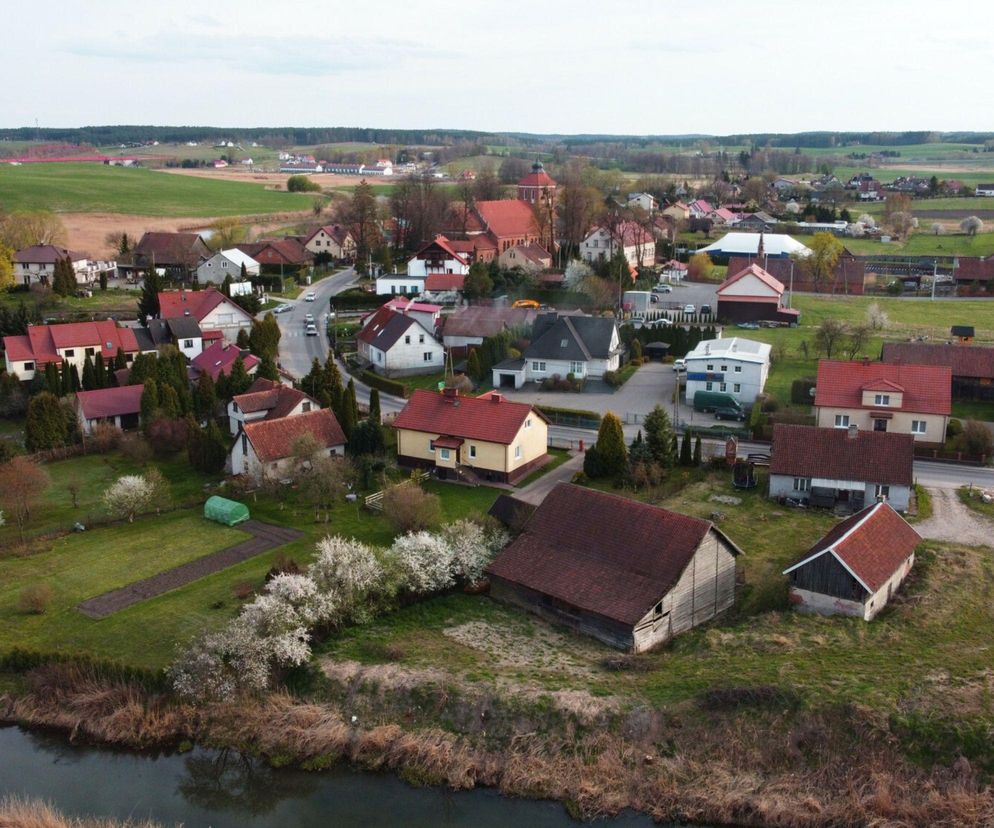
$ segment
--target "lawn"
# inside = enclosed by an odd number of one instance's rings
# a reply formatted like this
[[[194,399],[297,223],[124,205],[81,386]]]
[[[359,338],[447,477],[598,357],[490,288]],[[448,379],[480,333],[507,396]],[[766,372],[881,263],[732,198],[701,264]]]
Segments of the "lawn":
[[[893,241],[886,243],[876,239],[844,239],[845,246],[856,255],[942,256],[987,256],[994,253],[994,233],[979,233],[974,236],[958,233],[950,233],[938,236],[927,232],[928,219],[923,219],[924,227],[905,241]],[[794,236],[799,241],[804,244],[806,236]]]
[[[0,293],[0,303],[15,311],[22,302],[29,308],[36,307],[43,318],[70,316],[76,314],[94,315],[99,316],[125,314],[129,317],[135,317],[139,291],[116,289],[109,289],[105,291],[94,289],[92,297],[59,297],[50,291],[36,288],[31,291],[16,290]]]
[[[201,217],[234,216],[306,210],[310,209],[313,196],[268,190],[259,184],[166,174],[144,169],[78,163],[36,164],[0,166],[0,206],[7,210],[48,209],[60,212],[97,212],[176,217]]]
[[[977,420],[990,422],[994,420],[994,402],[974,401],[954,401],[952,404],[952,416],[956,418]]]

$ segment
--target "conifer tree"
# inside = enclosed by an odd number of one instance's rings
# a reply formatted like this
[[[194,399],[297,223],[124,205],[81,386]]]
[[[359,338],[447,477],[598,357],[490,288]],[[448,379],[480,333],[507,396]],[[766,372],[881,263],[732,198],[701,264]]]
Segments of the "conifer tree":
[[[625,444],[622,426],[618,417],[612,412],[608,412],[602,419],[596,443],[597,453],[602,471],[605,476],[615,476],[620,474],[625,470],[627,463],[627,449]]]
[[[688,467],[692,465],[691,434],[689,430],[684,432],[680,453],[680,465]]]
[[[143,391],[140,400],[140,413],[141,427],[146,430],[156,418],[159,407],[159,395],[157,383],[155,379],[150,378],[145,381]]]
[[[82,382],[83,390],[89,391],[97,388],[94,364],[90,356],[86,356],[82,374]]]
[[[369,419],[376,423],[381,423],[382,420],[380,404],[380,397],[379,390],[373,387],[370,392],[369,405]]]
[[[702,463],[702,441],[700,435],[698,434],[695,440],[693,458],[693,465],[699,467]]]

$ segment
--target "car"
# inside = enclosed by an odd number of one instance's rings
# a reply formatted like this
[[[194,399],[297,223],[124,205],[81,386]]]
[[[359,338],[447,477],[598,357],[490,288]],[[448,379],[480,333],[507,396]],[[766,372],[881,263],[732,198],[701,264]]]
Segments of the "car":
[[[696,313],[696,308],[694,304],[687,303],[683,308],[683,311],[685,314],[692,315]]]
[[[291,311],[294,307],[292,305],[284,303],[279,305],[273,309],[273,313],[278,315],[284,313]]]
[[[660,301],[659,296],[655,295],[656,294],[651,294],[650,297],[650,303],[652,304],[656,304]]]
[[[663,327],[663,328],[672,326],[673,324],[672,320],[667,317],[660,317],[649,323],[649,327],[654,328],[659,327]]]
[[[635,315],[629,318],[628,323],[632,325],[637,329],[642,327],[645,323],[645,317],[641,315]]]
[[[312,291],[306,294],[305,299],[306,302],[316,302],[316,293]]]
[[[720,407],[714,410],[714,416],[719,420],[734,420],[745,421],[745,412],[739,409],[728,407]]]
[[[753,330],[758,330],[760,326],[758,323],[752,322],[744,322],[736,325],[736,327],[740,329]]]
[[[704,315],[710,316],[712,312],[710,305],[706,304],[703,304],[700,309],[700,313],[703,317]]]
[[[687,368],[685,359],[680,358],[673,361],[673,371],[679,373],[686,372]]]
[[[306,326],[305,332],[307,336],[318,336],[318,331],[316,325],[311,323]]]
[[[305,324],[313,324],[315,321],[314,315],[311,313],[307,313],[304,318]]]
[[[652,291],[653,293],[662,294],[667,294],[672,293],[672,286],[664,284],[660,285],[653,286]]]

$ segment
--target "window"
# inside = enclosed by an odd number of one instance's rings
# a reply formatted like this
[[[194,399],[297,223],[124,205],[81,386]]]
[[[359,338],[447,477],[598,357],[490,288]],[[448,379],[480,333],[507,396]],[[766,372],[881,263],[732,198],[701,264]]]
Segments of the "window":
[[[705,388],[708,392],[713,390],[713,383],[709,381],[706,384]]]
[[[475,459],[477,455],[476,445],[469,445],[469,458]]]
[[[709,363],[707,364],[706,365],[706,371],[711,372],[714,370],[714,364],[710,363]]]
[[[450,449],[446,448],[442,448],[439,453],[442,460],[450,460]]]
[[[581,361],[571,361],[570,366],[570,372],[577,375],[582,375],[584,371],[584,363]]]
[[[739,383],[735,383],[733,386],[733,392],[736,393],[740,393],[741,389],[741,385]]]
[[[887,420],[882,418],[878,418],[873,420],[873,430],[876,432],[887,432]]]
[[[404,340],[407,345],[411,344],[411,339],[410,335],[405,335],[405,336]]]
[[[302,405],[302,412],[305,413],[311,411],[311,403],[307,401],[305,401]]]
[[[516,446],[515,445],[514,455],[515,459],[520,459],[522,456],[522,449],[520,445]]]
[[[727,365],[722,365],[721,364],[720,369],[722,372],[726,372],[729,370],[728,369]]]
[[[24,364],[24,371],[33,371],[35,368],[35,363],[31,361],[25,361]]]
[[[561,348],[566,348],[568,345],[568,339],[562,339],[561,342]]]
[[[719,384],[719,391],[724,392],[728,389],[727,388],[726,383],[723,382]]]
[[[848,428],[850,419],[848,415],[841,414],[837,414],[835,417],[835,428]]]
[[[876,394],[874,400],[874,405],[881,406],[890,406],[890,396],[886,394]]]
[[[64,355],[66,358],[70,358],[74,357],[74,349],[67,349]]]
[[[246,435],[243,431],[242,436],[242,450],[243,454],[247,454],[248,444],[247,437],[247,433]]]
[[[532,424],[532,420],[529,416],[525,422],[525,428],[530,428]]]
[[[129,353],[128,355],[127,353],[125,358],[127,363],[129,363],[133,362],[134,356],[134,355]]]
[[[662,600],[655,605],[653,612],[654,617],[657,618],[661,617],[663,613],[662,609],[663,605]]]
[[[192,348],[193,346],[193,340],[191,339],[187,339],[185,340],[184,341],[184,348]]]
[[[432,362],[433,360],[433,356],[432,352],[424,352],[423,355],[423,361],[426,362]]]
[[[889,485],[883,484],[877,484],[875,487],[875,497],[879,498],[883,497],[885,498],[889,498]]]
[[[425,340],[425,338],[424,334],[420,334],[419,337],[419,344],[424,344]]]
[[[382,352],[378,351],[375,352],[376,360],[378,362],[382,362]]]
[[[913,420],[911,426],[911,434],[925,434],[927,429],[927,425],[926,421],[922,420]]]
[[[741,365],[737,365],[735,366],[734,367],[734,373],[741,373],[742,371],[742,367]]]
[[[95,352],[95,348],[86,348],[85,351],[85,356],[89,357],[93,356]]]
[[[429,441],[429,451],[434,453],[435,449],[435,442],[432,438]]]
[[[532,361],[532,370],[535,371],[544,372],[546,369],[546,363],[543,361]]]
[[[793,480],[793,490],[797,492],[806,492],[810,490],[811,481],[810,478],[803,478],[795,477]]]

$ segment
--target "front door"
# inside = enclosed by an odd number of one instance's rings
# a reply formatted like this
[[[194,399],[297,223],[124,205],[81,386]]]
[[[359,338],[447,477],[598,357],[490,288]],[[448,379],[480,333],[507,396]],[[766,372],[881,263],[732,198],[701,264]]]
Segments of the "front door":
[[[873,430],[877,432],[887,432],[887,420],[882,418],[876,418],[873,422]]]

